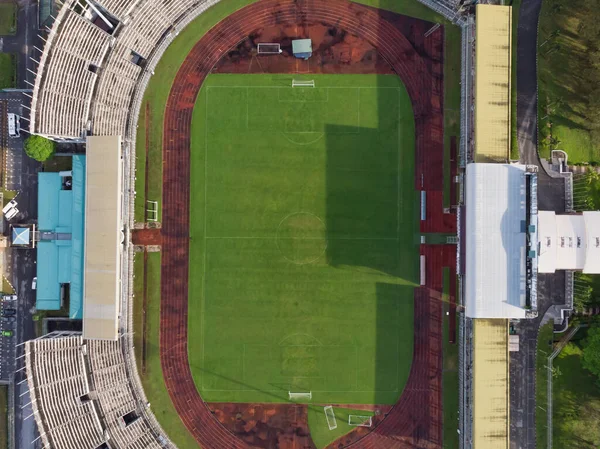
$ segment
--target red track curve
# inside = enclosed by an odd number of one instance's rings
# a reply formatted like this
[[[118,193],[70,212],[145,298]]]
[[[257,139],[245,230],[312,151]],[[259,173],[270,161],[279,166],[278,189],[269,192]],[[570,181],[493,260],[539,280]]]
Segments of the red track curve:
[[[416,171],[426,176],[415,176],[416,189],[441,191],[441,181],[438,176],[429,176],[423,169],[429,160],[428,154],[443,154],[443,143],[438,131],[443,128],[441,104],[432,105],[433,77],[426,64],[403,34],[377,14],[376,10],[342,0],[263,0],[235,12],[212,28],[194,47],[182,65],[174,81],[166,106],[163,147],[163,198],[160,356],[166,387],[180,417],[192,435],[204,449],[241,449],[250,447],[223,427],[211,413],[196,389],[189,366],[187,341],[189,245],[190,153],[191,121],[196,98],[206,76],[226,52],[257,29],[272,25],[320,22],[346,30],[372,43],[404,82],[412,102],[416,127]],[[441,307],[436,286],[432,288],[415,289],[415,333],[414,356],[409,379],[400,400],[381,424],[368,435],[349,447],[357,449],[441,448]]]

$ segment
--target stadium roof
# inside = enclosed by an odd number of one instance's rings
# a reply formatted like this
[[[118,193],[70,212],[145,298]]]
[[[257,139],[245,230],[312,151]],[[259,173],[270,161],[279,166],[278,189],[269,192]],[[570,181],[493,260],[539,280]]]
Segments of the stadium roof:
[[[69,284],[69,318],[81,320],[83,296],[82,288],[84,199],[85,189],[85,156],[77,155],[72,157],[72,190],[63,190],[63,177],[58,173],[47,172],[38,174],[38,224],[40,239],[37,245],[37,272],[36,307],[41,310],[59,310],[61,306],[61,284]]]
[[[527,216],[526,197],[526,178],[524,165],[493,164],[473,164],[467,164],[466,175],[466,250],[465,299],[467,316],[474,318],[525,318],[526,292],[526,234],[523,228]]]
[[[509,159],[511,134],[511,60],[512,38],[512,19],[510,6],[487,5],[480,4],[476,5],[476,40],[475,113],[475,162],[505,162]]]
[[[85,263],[84,283],[85,295],[83,322],[83,336],[87,339],[103,339],[116,340],[118,336],[118,323],[120,290],[120,264],[122,233],[121,218],[121,182],[122,178],[121,159],[121,140],[120,136],[96,137],[87,137],[86,153],[88,158],[86,192]]]
[[[509,373],[508,334],[508,321],[500,319],[479,319],[473,321],[473,447],[489,449],[509,449]]]
[[[557,215],[551,211],[539,211],[539,260],[538,271],[544,273],[552,273],[558,270],[581,270],[586,273],[600,274],[600,212],[586,212],[576,215]]]

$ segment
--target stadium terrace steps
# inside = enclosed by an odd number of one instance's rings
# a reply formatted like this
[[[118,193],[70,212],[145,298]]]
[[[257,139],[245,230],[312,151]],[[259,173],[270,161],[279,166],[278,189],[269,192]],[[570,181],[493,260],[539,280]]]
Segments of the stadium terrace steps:
[[[135,398],[126,370],[123,349],[120,341],[84,341],[81,336],[62,338],[44,338],[27,342],[26,347],[27,380],[36,419],[44,431],[42,438],[46,447],[72,449],[98,447],[110,437],[111,447],[118,449],[159,449],[163,447],[149,424],[141,417],[125,427],[122,423],[122,416],[138,409],[141,405]]]

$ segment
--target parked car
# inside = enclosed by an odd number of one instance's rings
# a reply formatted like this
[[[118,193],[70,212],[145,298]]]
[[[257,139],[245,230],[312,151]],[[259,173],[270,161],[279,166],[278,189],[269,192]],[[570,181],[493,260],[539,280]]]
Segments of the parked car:
[[[2,316],[12,316],[16,315],[16,309],[12,308],[6,308],[2,310]]]
[[[10,322],[14,322],[16,319],[17,318],[13,315],[9,316],[4,316],[0,317],[2,322],[8,323]]]
[[[17,299],[17,295],[3,295],[3,298],[1,298],[5,301],[16,301]]]
[[[33,278],[32,285],[32,289],[35,290],[36,290],[37,284],[37,276]]]
[[[15,199],[13,199],[8,203],[6,204],[2,210],[2,213],[6,215],[10,210],[16,207],[18,203],[17,202]]]
[[[2,332],[2,336],[5,337],[13,337],[14,335],[14,331],[10,330],[3,330]]]
[[[10,221],[12,219],[17,216],[19,212],[18,208],[14,207],[15,208],[10,209],[5,215],[6,220]]]

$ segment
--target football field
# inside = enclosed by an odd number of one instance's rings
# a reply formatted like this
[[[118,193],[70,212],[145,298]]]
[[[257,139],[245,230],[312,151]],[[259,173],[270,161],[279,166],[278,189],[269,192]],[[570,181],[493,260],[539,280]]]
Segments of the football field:
[[[311,393],[313,403],[393,404],[401,394],[409,374],[413,349],[413,291],[418,281],[418,193],[414,187],[414,120],[410,99],[399,77],[371,75],[313,75],[294,78],[314,81],[315,87],[292,87],[293,75],[212,75],[207,78],[196,101],[191,132],[191,193],[189,310],[188,337],[190,365],[197,388],[205,401],[232,402],[287,402],[288,392]]]

